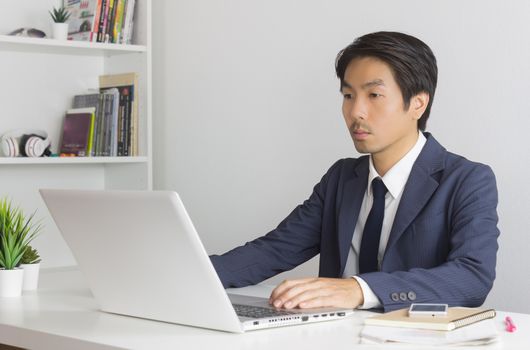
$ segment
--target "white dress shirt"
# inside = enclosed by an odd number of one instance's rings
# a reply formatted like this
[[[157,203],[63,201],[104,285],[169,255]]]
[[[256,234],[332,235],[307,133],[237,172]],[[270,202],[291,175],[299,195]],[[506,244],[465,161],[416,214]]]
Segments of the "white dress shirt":
[[[411,150],[388,171],[382,178],[382,180],[388,190],[385,196],[385,208],[378,252],[378,267],[380,268],[383,259],[390,233],[406,182],[413,166],[422,149],[426,142],[425,136],[419,131],[418,140]],[[354,277],[360,285],[364,298],[364,303],[358,308],[365,309],[381,307],[380,301],[372,290],[364,280],[358,276],[354,276],[359,273],[359,253],[364,227],[373,203],[373,196],[370,184],[374,178],[380,177],[373,164],[372,158],[370,155],[369,164],[369,168],[368,185],[363,200],[354,232],[343,276],[345,278]]]

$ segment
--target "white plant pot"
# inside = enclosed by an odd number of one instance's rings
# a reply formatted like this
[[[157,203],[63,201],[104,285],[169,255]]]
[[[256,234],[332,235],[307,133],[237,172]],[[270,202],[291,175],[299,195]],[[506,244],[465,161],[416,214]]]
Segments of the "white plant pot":
[[[24,272],[23,281],[23,285],[22,290],[27,291],[36,290],[38,286],[40,263],[36,263],[34,264],[22,264],[20,265]]]
[[[53,22],[52,25],[52,36],[54,39],[61,40],[67,40],[68,32],[68,23],[57,23]]]
[[[0,297],[14,297],[21,296],[22,290],[24,271],[22,268],[17,268],[10,270],[0,269]]]

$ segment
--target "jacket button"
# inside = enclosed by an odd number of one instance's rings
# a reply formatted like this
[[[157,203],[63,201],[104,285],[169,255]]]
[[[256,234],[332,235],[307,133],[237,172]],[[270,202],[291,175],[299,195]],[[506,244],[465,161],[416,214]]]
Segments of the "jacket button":
[[[402,301],[406,301],[408,300],[407,295],[407,293],[403,292],[402,291],[399,295],[399,299]]]
[[[416,293],[412,291],[409,291],[408,294],[408,299],[412,301],[414,301],[416,298]]]
[[[394,292],[394,293],[391,294],[391,299],[395,302],[399,301],[400,300],[399,295],[399,294]]]

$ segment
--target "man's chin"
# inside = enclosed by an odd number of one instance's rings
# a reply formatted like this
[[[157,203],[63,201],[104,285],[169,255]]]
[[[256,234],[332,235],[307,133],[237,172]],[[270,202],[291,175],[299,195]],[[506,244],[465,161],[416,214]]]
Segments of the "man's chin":
[[[363,154],[368,154],[372,153],[370,148],[364,143],[354,141],[354,145],[357,152]]]

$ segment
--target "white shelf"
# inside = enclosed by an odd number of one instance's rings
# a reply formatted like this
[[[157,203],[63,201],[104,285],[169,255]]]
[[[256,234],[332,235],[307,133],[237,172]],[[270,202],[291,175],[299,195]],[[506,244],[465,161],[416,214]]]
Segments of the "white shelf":
[[[38,212],[45,231],[34,243],[50,267],[68,265],[75,262],[38,192],[38,188],[71,188],[93,190],[152,190],[152,103],[151,0],[135,0],[134,28],[132,45],[78,41],[64,41],[45,38],[31,38],[0,35],[0,91],[2,111],[0,115],[0,136],[7,131],[17,129],[44,129],[52,143],[52,151],[57,152],[61,138],[62,124],[65,111],[72,108],[72,97],[98,87],[98,76],[134,72],[138,74],[137,96],[138,100],[138,157],[72,157],[14,158],[0,157],[1,197],[6,197],[29,213]],[[23,25],[46,29],[50,22],[48,10],[56,4],[56,0],[0,1],[0,22],[3,28],[3,33]]]
[[[32,165],[41,164],[46,165],[55,164],[87,164],[110,163],[144,163],[148,161],[147,157],[140,156],[136,157],[41,157],[37,158],[21,157],[9,158],[11,157],[4,157],[0,158],[0,165],[4,164],[19,165]]]
[[[85,55],[108,56],[132,53],[143,53],[147,51],[146,45],[132,45],[105,43],[78,41],[65,41],[43,38],[34,38],[0,35],[0,50],[33,52],[34,53],[49,53],[56,54]]]

